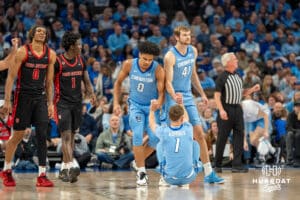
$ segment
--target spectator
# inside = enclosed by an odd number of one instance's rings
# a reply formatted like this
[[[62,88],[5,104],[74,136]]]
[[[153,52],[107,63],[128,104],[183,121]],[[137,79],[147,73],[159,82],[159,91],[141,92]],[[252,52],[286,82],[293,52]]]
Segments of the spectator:
[[[112,98],[113,86],[113,84],[112,73],[111,68],[109,68],[107,64],[103,63],[101,63],[101,69],[99,74],[97,78],[97,81],[95,87],[97,97],[98,96],[105,96],[107,99],[109,103]]]
[[[287,116],[287,112],[284,108],[282,103],[280,102],[276,102],[274,105],[274,107],[272,113],[272,122],[273,132],[271,136],[271,141],[273,146],[280,147],[281,149],[280,160],[279,160],[280,162],[281,158],[286,158],[286,136],[287,130],[286,132]]]
[[[300,52],[300,48],[299,44],[296,43],[295,38],[292,34],[288,34],[287,41],[284,43],[282,45],[281,51],[284,56],[286,56],[291,53],[294,53],[299,54]]]
[[[246,41],[241,43],[240,48],[245,50],[248,56],[251,56],[253,52],[261,53],[260,52],[260,48],[258,43],[254,41],[254,33],[250,32],[249,31],[247,35],[247,39]]]
[[[113,28],[112,11],[113,10],[109,7],[105,8],[102,15],[99,20],[98,25],[99,29],[102,30],[106,31],[107,32],[111,31]]]
[[[82,106],[82,121],[79,130],[79,134],[83,135],[89,147],[90,151],[90,152],[94,152],[96,142],[98,135],[96,124],[96,122],[93,117],[88,114],[87,111],[87,107],[84,103]]]
[[[134,19],[135,20],[137,20],[138,19],[140,15],[140,11],[138,5],[138,1],[136,0],[130,0],[130,5],[126,10],[126,12],[127,16],[128,16]]]
[[[210,90],[215,89],[215,83],[213,79],[206,75],[205,71],[202,69],[200,67],[197,71],[200,82],[201,85],[204,90]]]
[[[107,44],[110,51],[114,60],[117,60],[118,56],[122,55],[123,49],[128,42],[129,40],[128,36],[124,33],[122,33],[122,27],[117,23],[115,23],[114,26],[114,33],[109,36],[107,40]]]
[[[88,44],[90,48],[91,52],[91,53],[95,52],[100,45],[103,46],[105,45],[105,43],[103,39],[103,38],[98,35],[98,29],[96,28],[92,28],[91,30],[90,28],[90,32],[89,35],[83,38],[83,44]]]
[[[139,6],[140,13],[143,15],[145,12],[149,13],[151,17],[154,17],[159,15],[160,13],[160,9],[158,5],[156,4],[154,0],[142,0],[140,5]]]
[[[294,101],[294,110],[290,113],[289,113],[287,121],[287,134],[286,140],[287,160],[287,165],[292,165],[295,167],[300,167],[300,101],[296,101],[295,103]]]
[[[296,79],[299,80],[300,80],[300,56],[297,56],[295,60],[296,60],[296,66],[293,66],[291,69],[291,73],[298,78]]]
[[[36,143],[32,134],[32,130],[31,128],[27,128],[25,131],[24,137],[23,137],[22,141],[18,144],[15,155],[15,169],[18,170],[37,170],[38,168],[37,164],[34,161],[34,156],[38,155],[37,154],[37,150]]]
[[[131,142],[129,137],[125,134],[120,131],[120,119],[117,115],[112,115],[110,119],[110,125],[109,129],[103,131],[97,140],[96,148],[95,151],[100,162],[100,167],[104,167],[106,163],[110,164],[110,168],[129,168],[129,163],[135,159],[131,150]]]
[[[86,168],[88,162],[89,162],[91,158],[91,154],[87,143],[85,137],[80,134],[76,133],[74,136],[74,156],[79,165],[80,169],[85,169],[85,166]]]
[[[156,26],[156,25],[152,27],[152,36],[148,37],[147,40],[153,43],[154,43],[159,46],[162,41],[162,40],[166,40],[166,38],[161,34],[159,26]]]
[[[184,13],[182,13],[184,12],[180,10],[176,12],[175,16],[172,21],[171,23],[171,27],[173,30],[178,26],[187,26],[188,28],[189,24],[189,23]]]

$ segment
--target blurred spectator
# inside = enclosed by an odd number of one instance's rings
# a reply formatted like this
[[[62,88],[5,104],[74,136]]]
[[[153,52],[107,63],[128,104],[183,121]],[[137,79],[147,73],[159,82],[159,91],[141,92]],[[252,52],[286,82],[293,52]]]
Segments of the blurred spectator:
[[[152,36],[148,37],[147,40],[158,45],[159,46],[162,41],[162,40],[166,40],[166,38],[161,34],[159,26],[156,26],[156,25],[152,27]]]
[[[94,150],[96,142],[98,135],[96,124],[96,122],[93,117],[88,114],[87,111],[87,107],[84,103],[82,106],[82,121],[79,130],[79,134],[80,134],[85,137],[85,139],[89,147],[90,151],[90,152],[94,152]]]
[[[127,17],[128,16],[132,18],[135,20],[137,20],[138,19],[140,15],[140,11],[138,5],[138,0],[130,0],[130,5],[126,10]]]
[[[240,48],[245,50],[248,56],[251,56],[254,51],[260,53],[260,48],[258,43],[254,41],[254,33],[250,32],[247,33],[247,37],[246,41],[241,43]]]
[[[80,168],[83,169],[88,165],[86,164],[90,161],[91,157],[91,154],[89,148],[89,147],[85,138],[85,137],[80,134],[76,133],[74,136],[74,156],[79,165]]]
[[[296,75],[298,82],[300,79],[300,56],[297,56],[295,60],[296,60],[296,66],[295,66],[291,68],[291,72],[295,77]]]
[[[171,27],[173,30],[178,26],[185,26],[189,27],[189,23],[184,13],[182,13],[184,12],[180,10],[178,11],[177,11],[173,19],[172,18]]]
[[[95,52],[100,45],[103,46],[105,45],[105,43],[103,39],[103,38],[98,35],[98,29],[96,28],[92,28],[91,30],[90,28],[90,33],[85,37],[83,38],[83,42],[84,44],[88,44],[90,48],[91,52]]]
[[[274,107],[272,113],[272,122],[273,132],[271,136],[272,145],[281,148],[281,153],[279,161],[282,158],[286,159],[286,136],[287,130],[286,132],[287,118],[287,112],[284,108],[282,103],[280,102],[276,102],[274,105]]]
[[[90,64],[93,64],[87,68],[88,74],[89,74],[89,78],[92,84],[94,90],[95,92],[98,77],[100,72],[100,67],[101,69],[100,62],[96,60]]]
[[[168,37],[172,36],[173,32],[173,30],[172,30],[170,25],[167,20],[167,15],[165,13],[161,13],[159,16],[159,22],[158,27],[159,25],[161,33],[165,38],[170,38]]]
[[[296,101],[295,103],[294,101],[294,108],[292,112],[288,114],[287,125],[287,132],[286,140],[287,160],[287,165],[292,165],[295,167],[300,167],[300,101]]]
[[[113,29],[112,11],[113,10],[109,7],[106,7],[108,8],[105,8],[102,15],[99,20],[98,25],[99,29],[102,30],[107,31]]]
[[[37,170],[38,168],[37,163],[34,162],[34,156],[38,155],[37,154],[37,151],[36,142],[34,139],[33,135],[31,133],[31,128],[26,128],[24,136],[22,140],[18,145],[15,154],[15,169],[18,170]]]
[[[269,95],[273,93],[278,89],[274,86],[272,76],[270,75],[265,75],[262,82],[262,89],[261,89],[263,97],[264,96],[271,96]]]
[[[98,96],[104,96],[107,98],[108,102],[112,99],[113,81],[112,78],[112,71],[107,64],[103,63],[101,63],[101,69],[99,75],[98,74],[96,85],[95,84],[96,94]]]
[[[295,37],[291,34],[289,34],[287,38],[287,42],[283,43],[282,46],[281,51],[284,56],[286,56],[291,53],[294,53],[299,54],[300,52],[300,48],[299,43],[298,45],[295,41]]]
[[[202,86],[203,90],[212,89],[210,90],[215,89],[215,83],[213,79],[207,76],[204,70],[200,68],[197,71],[201,86]]]
[[[57,4],[53,2],[50,1],[52,0],[44,0],[39,6],[39,10],[43,15],[45,18],[54,17],[56,16],[57,6]]]
[[[128,42],[129,40],[128,36],[124,33],[122,33],[122,29],[120,25],[117,23],[115,23],[114,26],[114,33],[109,36],[107,40],[107,43],[108,47],[112,54],[112,58],[115,60],[117,60],[118,56],[120,56],[123,51],[123,49]]]
[[[225,26],[229,26],[233,31],[236,27],[236,24],[239,23],[241,24],[241,29],[244,30],[244,22],[240,17],[240,12],[236,9],[235,9],[232,14],[232,17],[227,20],[225,24]]]
[[[140,13],[143,15],[145,12],[149,13],[151,17],[154,17],[159,15],[160,13],[160,9],[159,7],[154,0],[141,0],[141,2],[139,6]]]

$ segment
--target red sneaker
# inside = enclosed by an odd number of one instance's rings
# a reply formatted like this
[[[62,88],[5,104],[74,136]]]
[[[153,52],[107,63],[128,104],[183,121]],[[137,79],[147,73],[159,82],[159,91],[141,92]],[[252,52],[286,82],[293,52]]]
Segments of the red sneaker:
[[[52,187],[54,186],[53,182],[48,179],[45,173],[43,173],[38,177],[37,178],[36,186],[39,187]]]
[[[8,187],[12,187],[16,186],[16,185],[15,181],[12,175],[12,170],[10,169],[3,171],[0,172],[0,176],[3,180],[3,185]]]

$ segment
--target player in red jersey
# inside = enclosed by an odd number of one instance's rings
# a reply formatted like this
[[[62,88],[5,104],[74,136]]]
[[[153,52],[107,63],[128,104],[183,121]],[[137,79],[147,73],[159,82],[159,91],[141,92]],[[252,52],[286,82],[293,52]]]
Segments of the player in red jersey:
[[[34,26],[29,32],[29,37],[30,43],[19,48],[16,53],[14,65],[10,66],[9,69],[5,87],[5,102],[3,106],[3,110],[7,115],[11,110],[11,96],[14,80],[17,76],[17,82],[16,86],[13,110],[14,123],[13,127],[14,133],[7,144],[5,155],[5,162],[3,171],[1,171],[0,176],[3,180],[3,184],[6,186],[15,186],[16,184],[12,175],[11,164],[16,148],[22,139],[26,128],[32,125],[36,127],[37,147],[37,151],[39,162],[39,175],[36,184],[37,187],[52,187],[53,183],[46,177],[46,164],[47,148],[46,143],[48,120],[53,114],[53,87],[54,65],[56,58],[56,53],[46,45],[47,39],[47,35],[46,28],[42,26]]]

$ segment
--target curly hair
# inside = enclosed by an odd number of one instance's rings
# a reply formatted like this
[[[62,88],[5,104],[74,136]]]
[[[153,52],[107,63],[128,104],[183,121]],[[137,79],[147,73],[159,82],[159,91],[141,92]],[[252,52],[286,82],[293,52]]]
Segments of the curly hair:
[[[139,43],[138,47],[139,51],[139,53],[144,54],[149,54],[154,56],[158,56],[160,54],[160,50],[158,46],[154,43],[147,41]]]
[[[28,38],[30,42],[32,42],[35,34],[36,33],[36,29],[39,28],[44,28],[46,31],[46,37],[44,43],[44,44],[47,43],[49,35],[48,37],[48,33],[46,27],[41,25],[36,25],[34,26],[29,30],[28,34]]]
[[[72,45],[75,45],[77,40],[81,38],[81,35],[77,33],[73,33],[73,32],[68,31],[66,32],[65,32],[62,38],[61,44],[63,48],[67,51],[69,50]]]

